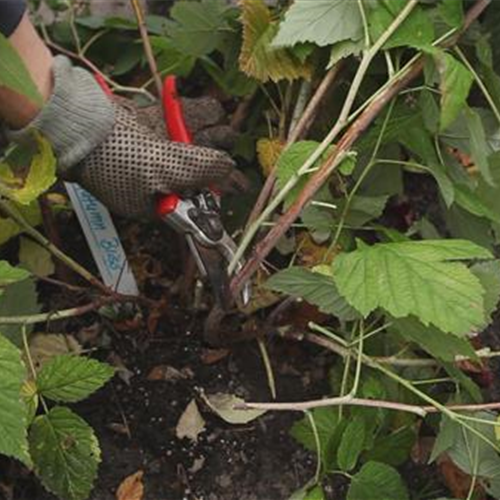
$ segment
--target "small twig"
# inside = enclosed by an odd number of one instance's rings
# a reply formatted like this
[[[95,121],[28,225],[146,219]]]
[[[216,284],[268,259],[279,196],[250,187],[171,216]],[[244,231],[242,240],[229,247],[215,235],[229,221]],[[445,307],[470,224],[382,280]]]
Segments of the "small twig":
[[[347,396],[300,402],[268,403],[262,403],[246,402],[235,405],[235,409],[242,410],[248,410],[252,409],[274,411],[308,411],[316,408],[344,406],[359,406],[369,408],[376,408],[407,412],[415,414],[423,418],[432,413],[437,413],[441,411],[433,406],[425,406],[405,404],[391,401],[357,398],[347,395]],[[492,410],[500,410],[500,402],[493,402],[493,403],[462,405],[445,405],[445,408],[450,411],[463,411],[472,412]]]
[[[137,300],[137,297],[120,296],[122,297],[103,297],[96,300],[85,305],[63,310],[31,315],[10,316],[6,317],[0,317],[0,325],[31,325],[44,322],[71,318],[83,315],[97,310],[106,305]]]
[[[361,398],[356,398],[349,395],[345,395],[347,396],[300,402],[270,403],[260,403],[246,402],[235,405],[235,409],[244,410],[256,409],[260,410],[279,411],[305,411],[323,407],[354,406],[358,406],[370,408],[380,408],[406,412],[413,413],[421,417],[425,417],[428,413],[424,407],[388,401],[376,400]]]
[[[304,80],[301,84],[299,90],[290,123],[289,128],[289,132],[287,140],[287,143],[291,142],[290,140],[290,136],[294,131],[297,127],[297,125],[303,116],[306,108],[310,99],[312,91],[312,83],[308,80]]]
[[[136,17],[146,56],[155,84],[158,95],[161,97],[162,93],[162,87],[163,87],[161,78],[159,74],[157,65],[149,37],[144,15],[139,0],[130,0]]]
[[[277,398],[276,383],[274,373],[268,351],[265,343],[262,338],[257,338],[257,341],[264,365],[268,382],[269,387],[273,401]]]
[[[96,74],[99,74],[115,91],[119,92],[143,95],[151,101],[155,101],[156,99],[151,93],[144,89],[134,87],[124,86],[117,83],[100,70],[97,66],[84,56],[80,55],[61,46],[46,38],[45,43],[51,48],[62,54],[79,61],[85,65],[91,71]]]

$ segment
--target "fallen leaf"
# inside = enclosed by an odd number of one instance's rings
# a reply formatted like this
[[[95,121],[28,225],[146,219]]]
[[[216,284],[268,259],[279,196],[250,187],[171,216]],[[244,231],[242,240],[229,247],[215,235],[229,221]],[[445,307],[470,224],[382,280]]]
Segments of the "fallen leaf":
[[[107,425],[107,426],[110,430],[116,433],[121,435],[125,435],[131,438],[131,435],[130,430],[127,425],[126,425],[122,423],[111,423]]]
[[[222,393],[218,393],[211,395],[202,394],[203,399],[213,412],[225,421],[231,424],[246,424],[258,418],[267,412],[264,410],[246,410],[236,409],[235,406],[244,403],[244,400],[234,395]]]
[[[133,378],[134,374],[132,371],[127,368],[120,356],[117,353],[113,352],[108,356],[107,362],[117,369],[117,373],[118,377],[128,385],[130,385],[130,380]]]
[[[196,401],[193,399],[188,405],[179,420],[176,429],[176,435],[178,439],[186,438],[192,441],[196,442],[199,436],[205,429],[205,422],[199,411]]]
[[[48,360],[56,356],[68,354],[80,354],[82,351],[82,347],[72,335],[35,333],[35,334],[31,336],[29,345],[30,349],[30,353],[34,363],[35,369],[39,370]]]
[[[193,377],[192,370],[186,369],[179,370],[171,366],[165,365],[158,365],[151,370],[147,377],[147,380],[154,381],[160,381],[175,382],[181,380],[185,380]]]
[[[203,467],[205,463],[205,457],[201,456],[201,457],[195,459],[192,465],[188,470],[191,474],[195,474],[200,471]]]
[[[205,349],[201,354],[200,358],[202,363],[206,365],[210,365],[215,364],[224,359],[230,354],[230,349]]]
[[[144,473],[141,469],[135,473],[131,475],[124,479],[118,488],[116,495],[116,500],[142,500],[144,493],[143,477]]]

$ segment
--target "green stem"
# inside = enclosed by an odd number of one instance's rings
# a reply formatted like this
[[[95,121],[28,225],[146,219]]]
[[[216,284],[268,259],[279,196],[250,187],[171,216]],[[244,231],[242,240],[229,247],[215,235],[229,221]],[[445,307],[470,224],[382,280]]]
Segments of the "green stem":
[[[27,337],[26,324],[22,328],[22,338],[24,351],[27,359],[30,370],[31,375],[35,384],[37,379],[37,375],[34,363],[31,354]],[[42,395],[39,394],[39,398],[43,408],[44,408],[45,413],[48,413],[48,407]]]
[[[500,111],[497,106],[492,96],[488,90],[486,86],[479,75],[460,48],[455,46],[455,51],[459,56],[462,61],[473,76],[478,86],[481,90],[496,117],[498,122],[500,123]]]
[[[319,483],[320,478],[321,474],[321,467],[322,459],[321,461],[322,453],[321,442],[319,437],[319,433],[317,428],[316,423],[312,414],[310,411],[304,411],[308,419],[312,429],[315,441],[317,454],[317,461],[315,475],[314,479],[316,484]]]
[[[390,105],[380,132],[377,138],[377,141],[372,153],[370,160],[356,182],[353,188],[350,192],[347,198],[337,227],[331,244],[330,245],[328,250],[325,255],[325,260],[329,257],[335,249],[341,234],[344,228],[345,221],[351,206],[354,197],[371,170],[375,166],[377,162],[376,158],[382,144],[382,141],[395,105],[395,100],[393,100]]]

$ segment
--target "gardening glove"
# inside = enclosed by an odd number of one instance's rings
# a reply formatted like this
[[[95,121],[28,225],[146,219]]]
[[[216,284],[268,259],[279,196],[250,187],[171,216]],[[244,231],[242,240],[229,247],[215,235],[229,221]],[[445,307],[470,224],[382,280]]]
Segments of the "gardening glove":
[[[83,69],[74,67],[67,58],[58,55],[54,64],[54,91],[49,101],[31,124],[21,131],[9,131],[10,139],[20,143],[32,140],[31,129],[36,129],[51,142],[58,158],[58,173],[66,180],[76,181],[103,202],[114,213],[128,217],[141,218],[154,216],[155,195],[173,192],[181,193],[225,180],[235,164],[227,154],[214,149],[172,142],[165,139],[138,119],[138,113],[129,106],[124,106],[122,99],[115,100],[108,98],[90,73]]]
[[[195,144],[216,149],[229,150],[234,146],[237,136],[233,128],[225,123],[226,114],[220,102],[209,96],[195,98],[182,98],[183,113],[188,128],[192,135]],[[138,122],[155,131],[159,136],[169,138],[166,130],[162,107],[158,105],[153,105],[145,107],[138,107],[134,101],[121,97],[117,97],[120,104],[126,107],[136,115]]]

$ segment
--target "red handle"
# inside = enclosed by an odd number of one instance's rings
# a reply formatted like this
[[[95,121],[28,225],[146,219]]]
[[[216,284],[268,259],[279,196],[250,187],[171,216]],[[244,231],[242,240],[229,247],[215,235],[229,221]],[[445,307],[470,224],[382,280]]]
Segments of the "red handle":
[[[164,114],[165,118],[166,127],[169,137],[173,141],[192,144],[192,137],[188,129],[185,121],[181,102],[177,92],[177,84],[175,76],[167,76],[164,81],[162,100]],[[165,217],[175,211],[178,205],[180,198],[175,194],[171,194],[158,197],[156,209],[157,214],[161,217]]]
[[[163,89],[163,107],[166,120],[166,127],[171,140],[178,142],[187,143],[191,144],[193,141],[192,136],[186,124],[183,113],[182,104],[177,91],[177,84],[175,76],[167,76],[165,79]]]
[[[96,72],[95,74],[94,72],[94,77],[97,82],[100,86],[107,96],[111,97],[113,95],[113,91],[112,90],[104,78],[102,74]]]

